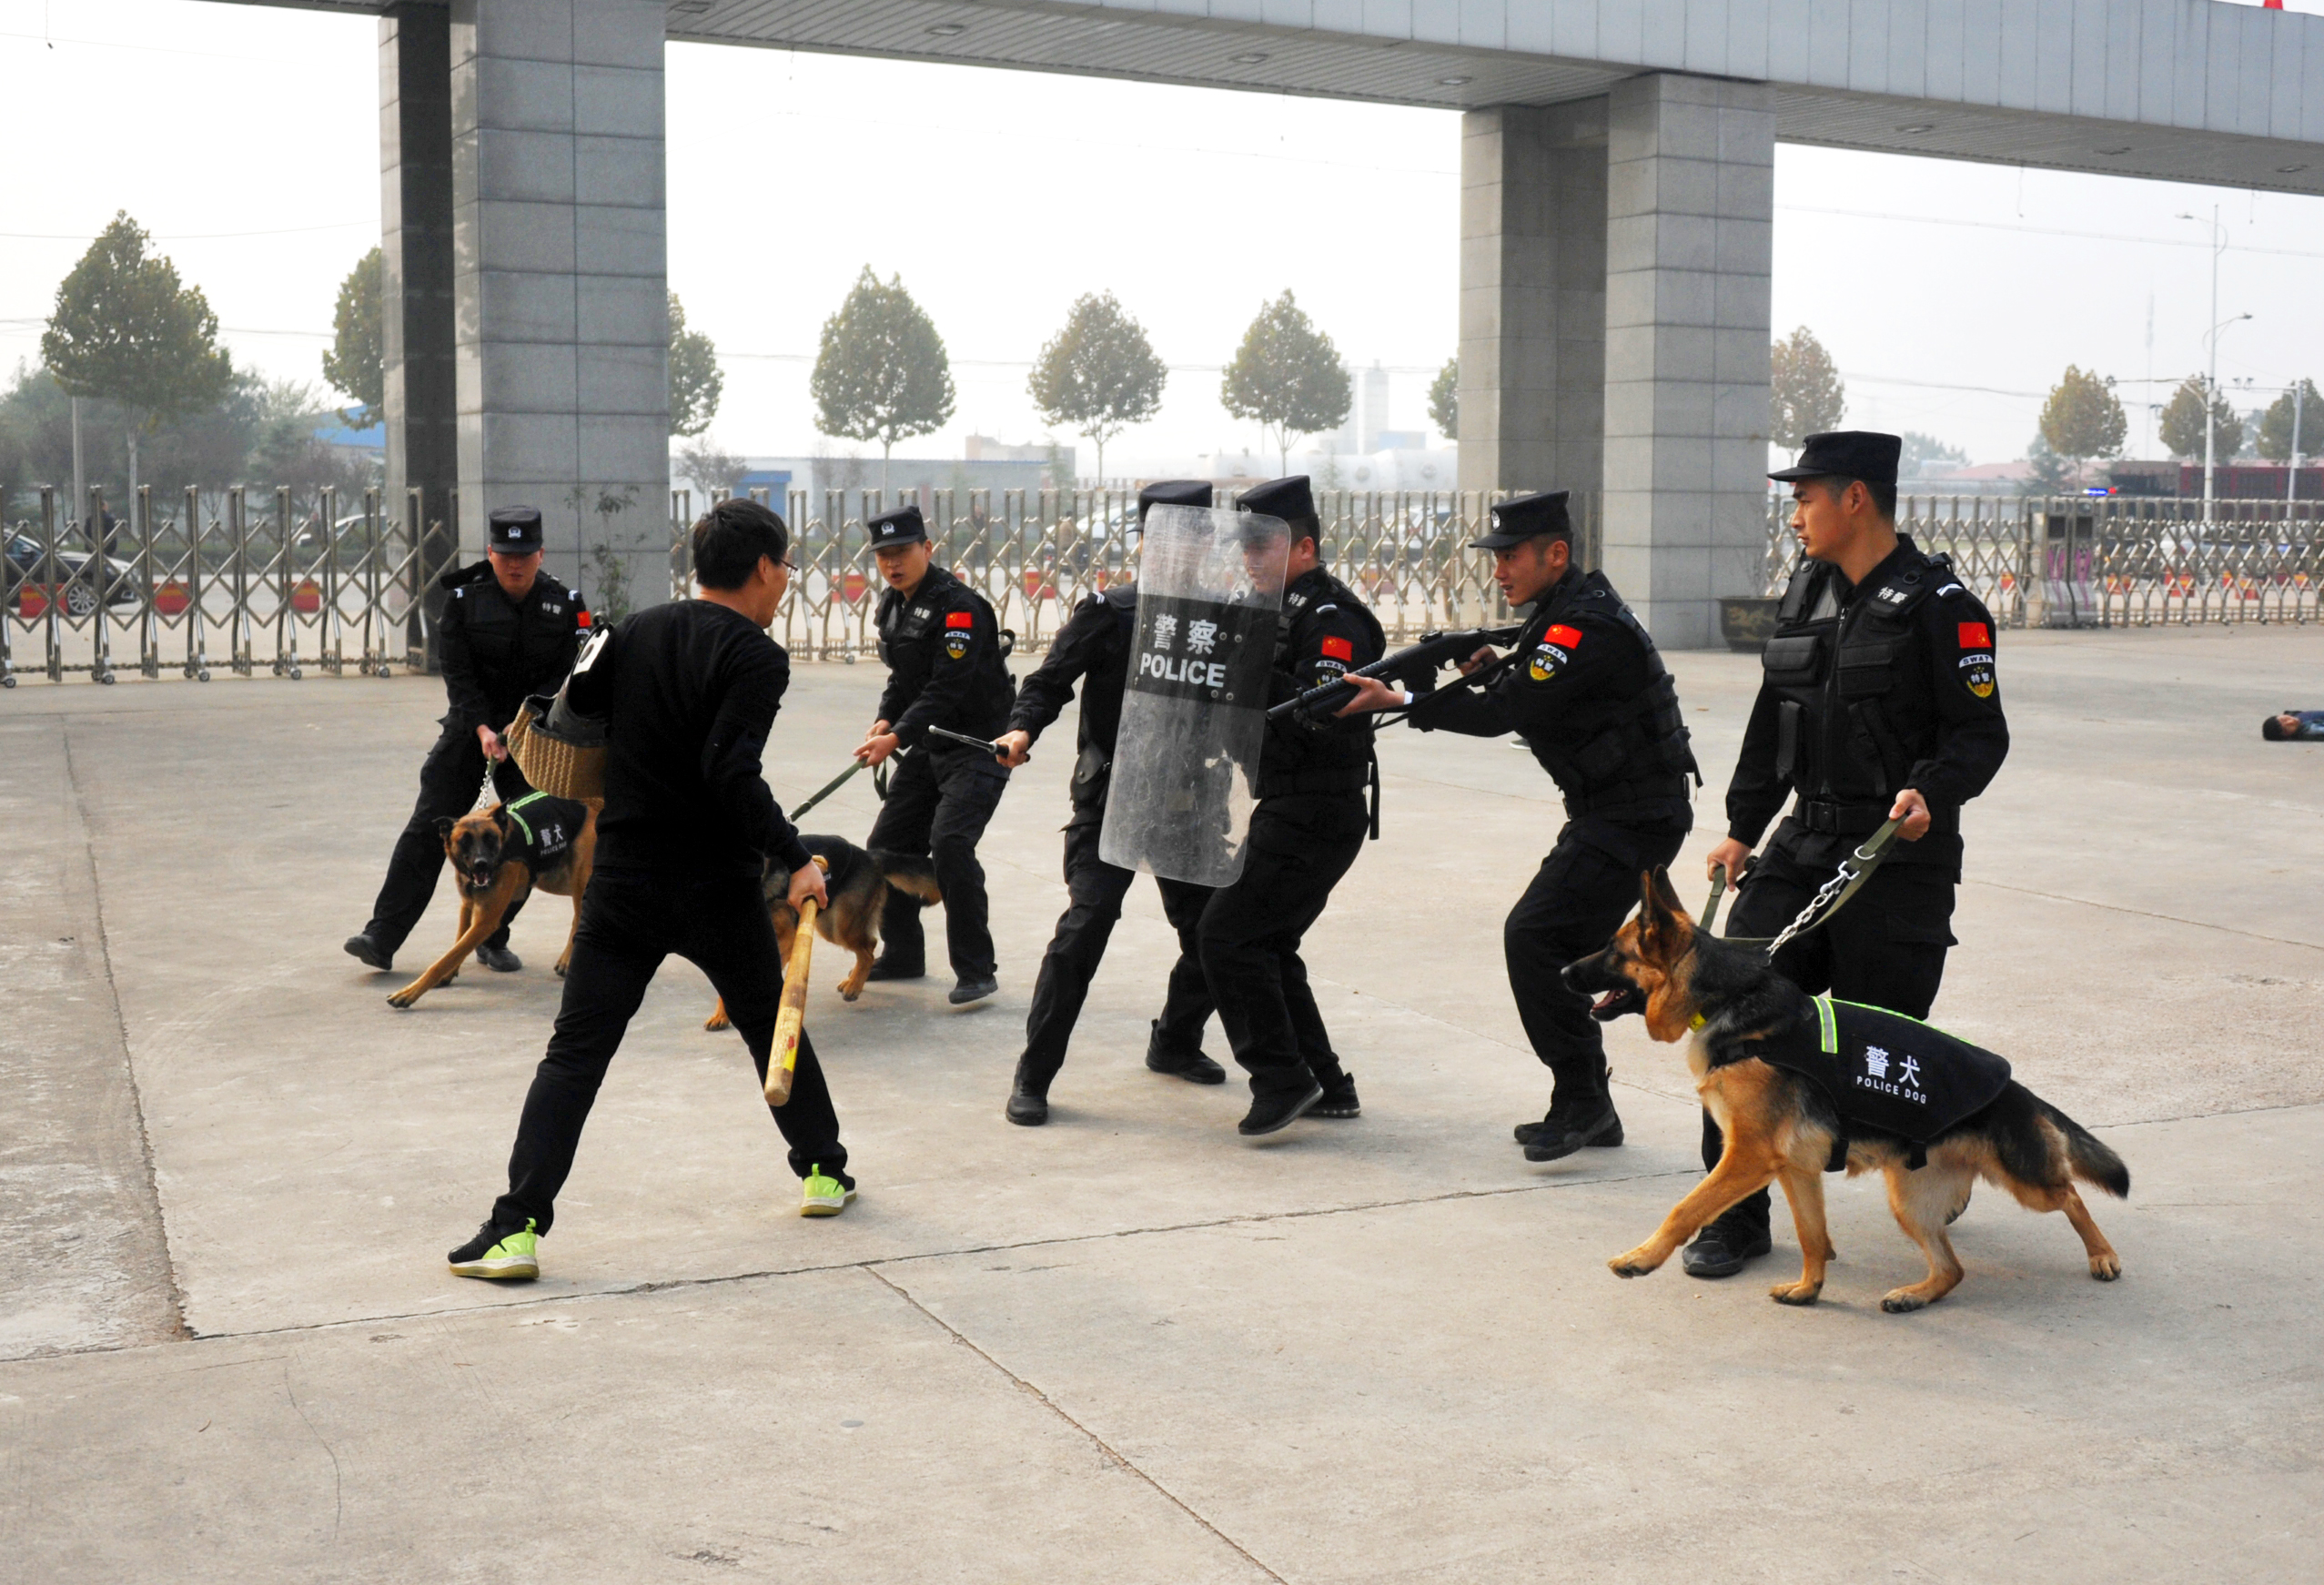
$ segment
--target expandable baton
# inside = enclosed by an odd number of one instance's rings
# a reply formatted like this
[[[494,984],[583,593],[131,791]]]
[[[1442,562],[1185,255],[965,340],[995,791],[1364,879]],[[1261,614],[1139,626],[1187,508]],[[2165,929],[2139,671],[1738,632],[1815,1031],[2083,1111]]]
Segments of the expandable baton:
[[[1356,695],[1356,690],[1347,678],[1398,676],[1425,666],[1432,676],[1436,668],[1450,661],[1462,660],[1481,645],[1504,645],[1513,642],[1521,631],[1521,623],[1500,628],[1426,633],[1419,642],[1345,674],[1342,678],[1314,687],[1268,709],[1268,720],[1274,721],[1294,713],[1324,714],[1336,710]]]
[[[1006,751],[996,742],[981,739],[932,725],[925,729],[927,735],[961,745],[981,750],[999,760],[1006,758]]]
[[[789,811],[788,816],[795,825],[797,819],[829,796],[864,768],[863,762],[859,761],[851,762],[849,767],[804,801]]]

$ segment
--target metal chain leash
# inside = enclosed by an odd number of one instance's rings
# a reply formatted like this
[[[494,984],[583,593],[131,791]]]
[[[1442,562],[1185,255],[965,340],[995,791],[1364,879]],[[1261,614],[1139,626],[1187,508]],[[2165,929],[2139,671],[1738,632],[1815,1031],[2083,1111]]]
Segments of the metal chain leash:
[[[1763,945],[1769,959],[1798,935],[1828,923],[1880,865],[1893,845],[1902,821],[1890,819],[1838,864],[1836,871],[1796,916],[1778,935]],[[1760,943],[1738,941],[1737,944],[1763,944]]]

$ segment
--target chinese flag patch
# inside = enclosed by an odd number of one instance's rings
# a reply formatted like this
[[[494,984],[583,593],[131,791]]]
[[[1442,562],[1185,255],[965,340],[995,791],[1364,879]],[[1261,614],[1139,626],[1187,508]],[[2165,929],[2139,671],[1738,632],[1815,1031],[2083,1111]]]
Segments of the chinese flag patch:
[[[1547,641],[1556,644],[1570,651],[1577,647],[1582,635],[1578,630],[1569,626],[1560,624],[1550,627],[1545,635]]]
[[[947,614],[945,624],[947,629],[965,629],[973,627],[973,613],[966,611],[955,611]]]
[[[1964,651],[1988,649],[1993,646],[1987,624],[1981,622],[1962,622],[1957,627],[1958,647]]]
[[[1326,657],[1346,661],[1352,661],[1352,642],[1345,638],[1327,637],[1322,641],[1322,654]]]
[[[591,615],[584,606],[576,610],[577,627],[581,630],[588,630],[591,625]]]

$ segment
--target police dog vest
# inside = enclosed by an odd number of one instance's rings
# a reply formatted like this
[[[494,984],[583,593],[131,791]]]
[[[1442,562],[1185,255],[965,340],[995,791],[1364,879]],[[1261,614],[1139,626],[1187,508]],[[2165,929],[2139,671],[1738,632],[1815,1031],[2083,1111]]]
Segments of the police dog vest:
[[[2010,1081],[2011,1070],[2006,1059],[1903,1015],[1824,996],[1812,998],[1815,1018],[1812,1041],[1804,1025],[1747,1053],[1814,1082],[1829,1097],[1849,1134],[1883,1134],[1912,1144],[1909,1165],[1915,1169],[1925,1160],[1922,1148],[1996,1100]],[[1834,1146],[1834,1162],[1844,1163],[1843,1148]]]
[[[511,839],[502,856],[520,856],[536,876],[565,861],[583,828],[589,811],[585,804],[537,791],[503,806]]]

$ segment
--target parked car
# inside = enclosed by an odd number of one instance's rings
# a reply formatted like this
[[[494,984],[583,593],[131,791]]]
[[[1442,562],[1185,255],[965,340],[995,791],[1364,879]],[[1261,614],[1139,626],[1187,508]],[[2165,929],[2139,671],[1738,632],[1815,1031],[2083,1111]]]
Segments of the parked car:
[[[7,539],[5,554],[5,605],[16,608],[21,616],[36,615],[51,597],[60,599],[66,613],[76,618],[90,616],[97,609],[100,580],[106,591],[106,604],[137,605],[141,598],[131,564],[116,558],[104,557],[100,567],[91,567],[97,559],[86,552],[62,550],[56,552],[53,563],[31,536],[16,532]]]

